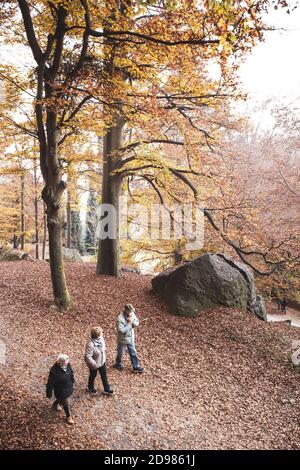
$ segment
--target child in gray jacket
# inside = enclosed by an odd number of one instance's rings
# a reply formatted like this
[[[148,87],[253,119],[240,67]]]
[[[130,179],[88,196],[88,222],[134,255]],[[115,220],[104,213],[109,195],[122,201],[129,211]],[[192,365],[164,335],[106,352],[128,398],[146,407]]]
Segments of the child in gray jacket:
[[[122,361],[122,357],[125,347],[128,350],[133,369],[133,372],[139,373],[143,373],[144,369],[140,365],[136,352],[134,340],[134,328],[139,325],[139,321],[135,314],[135,308],[130,304],[126,304],[122,313],[118,316],[117,321],[117,353],[116,362],[114,366],[117,370],[121,371],[123,370]]]

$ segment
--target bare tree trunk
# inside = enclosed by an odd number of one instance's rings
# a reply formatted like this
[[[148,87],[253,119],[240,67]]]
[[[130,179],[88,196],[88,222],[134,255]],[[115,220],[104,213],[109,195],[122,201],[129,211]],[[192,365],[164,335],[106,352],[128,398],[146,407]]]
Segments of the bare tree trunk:
[[[49,238],[49,254],[53,291],[55,304],[62,310],[66,310],[70,304],[70,298],[66,283],[63,258],[62,245],[62,227],[60,222],[61,216],[58,211],[47,208],[47,216],[48,222],[47,222]]]
[[[114,208],[116,216],[116,235],[114,239],[106,238],[99,241],[99,246],[97,266],[97,274],[104,274],[118,277],[120,274],[120,249],[119,226],[119,202],[121,187],[121,176],[111,174],[115,167],[116,162],[116,158],[112,153],[121,146],[122,132],[124,124],[123,118],[119,118],[115,126],[108,131],[104,138],[103,147],[103,172],[102,195],[102,204],[111,204]]]
[[[48,176],[46,184],[42,192],[42,196],[47,208],[47,223],[49,238],[49,251],[50,265],[54,298],[55,303],[60,310],[67,310],[70,305],[70,296],[67,287],[64,266],[62,242],[63,222],[63,211],[62,206],[64,189],[66,189],[66,184],[62,179],[61,171],[58,160],[57,151],[57,116],[55,111],[48,110],[46,126],[48,145]]]
[[[47,222],[46,207],[44,203],[44,208],[43,225],[43,238],[42,255],[42,259],[45,260],[46,240],[47,242]]]
[[[114,238],[99,239],[99,246],[96,274],[105,274],[118,277],[120,274],[120,245],[119,222],[119,202],[122,178],[120,175],[112,175],[119,157],[114,152],[121,147],[122,139],[122,132],[124,127],[125,121],[120,112],[115,118],[115,123],[106,133],[103,140],[103,166],[102,189],[102,204],[109,204],[113,206],[115,211],[116,231]],[[123,75],[118,71],[117,73],[114,65],[114,56],[116,49],[108,47],[105,53],[104,67],[105,71],[111,79],[116,73],[120,78],[124,79]],[[117,2],[114,9],[111,12],[111,16],[107,19],[107,23],[103,29],[110,28],[111,22],[117,13],[124,13],[124,8],[126,11],[126,2]],[[107,38],[104,43],[111,46],[111,38]],[[105,3],[111,4],[107,0]],[[104,115],[106,110],[104,106]],[[111,109],[107,111],[110,113]]]
[[[57,186],[54,193],[52,188],[45,186],[43,190],[43,198],[46,203],[47,209],[47,222],[49,241],[49,254],[53,291],[55,304],[62,310],[68,309],[70,302],[70,297],[67,287],[64,269],[64,265],[62,243],[63,211],[61,206],[62,202],[62,195],[65,188],[65,184],[62,180]]]

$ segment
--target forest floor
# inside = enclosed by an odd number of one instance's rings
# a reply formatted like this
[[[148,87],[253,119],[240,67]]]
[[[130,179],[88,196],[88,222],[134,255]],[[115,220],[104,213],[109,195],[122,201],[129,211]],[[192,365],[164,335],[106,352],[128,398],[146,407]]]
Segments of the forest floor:
[[[68,264],[66,268],[73,304],[69,312],[63,315],[50,308],[51,294],[49,267],[46,262],[23,261],[16,263],[0,263],[0,352],[6,346],[6,358],[2,355],[0,363],[0,449],[267,449],[300,449],[300,402],[299,375],[291,365],[292,342],[300,339],[300,330],[283,323],[265,323],[250,314],[224,308],[202,314],[196,319],[180,318],[169,315],[164,306],[151,290],[151,277],[128,274],[119,279],[95,276],[95,266],[91,264]],[[75,425],[67,426],[61,413],[54,415],[50,410],[50,401],[45,398],[45,385],[49,369],[60,352],[69,353],[76,378],[75,391],[71,403]],[[108,351],[108,377],[115,390],[114,397],[91,396],[85,391],[88,372],[83,359],[84,348],[90,328],[95,325],[103,325]],[[146,372],[142,375],[132,375],[128,355],[124,358],[126,369],[121,373],[113,369],[115,353],[115,318],[127,301],[134,305],[141,323],[137,331],[137,351]]]

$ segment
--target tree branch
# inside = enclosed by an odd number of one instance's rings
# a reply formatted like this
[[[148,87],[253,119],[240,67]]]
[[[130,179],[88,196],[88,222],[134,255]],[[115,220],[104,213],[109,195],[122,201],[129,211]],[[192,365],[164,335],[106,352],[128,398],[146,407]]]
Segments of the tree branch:
[[[25,133],[35,138],[38,138],[37,133],[32,130],[28,129],[24,126],[18,123],[9,117],[1,113],[0,116],[4,118],[6,120],[12,124],[17,128],[21,130]]]
[[[57,24],[55,34],[54,36],[56,40],[56,44],[52,66],[50,67],[49,71],[52,81],[54,81],[58,72],[61,62],[63,47],[64,38],[66,29],[66,25],[65,21],[67,16],[67,10],[64,9],[64,7],[60,6],[57,13]]]
[[[65,125],[72,120],[81,109],[86,102],[90,99],[90,96],[88,95],[86,96],[85,96],[71,113],[65,120],[62,118],[59,123],[58,128],[63,126]]]
[[[43,54],[39,44],[37,40],[31,16],[30,11],[28,4],[26,0],[18,0],[19,7],[21,11],[22,16],[26,34],[28,42],[32,51],[35,60],[39,65],[43,59]]]
[[[105,31],[101,32],[90,29],[90,34],[95,37],[106,37],[125,36],[136,37],[151,42],[163,45],[173,47],[171,46],[184,45],[198,45],[207,46],[213,44],[219,44],[219,39],[206,39],[202,38],[196,39],[186,39],[171,41],[173,40],[166,40],[159,38],[132,31]]]
[[[90,18],[90,14],[88,4],[86,0],[80,0],[80,2],[85,12],[85,25],[82,42],[82,46],[80,56],[77,63],[74,67],[73,69],[67,77],[66,81],[67,80],[73,79],[82,67],[83,66],[86,55],[88,49],[90,30],[91,22]],[[69,31],[72,28],[68,28]]]

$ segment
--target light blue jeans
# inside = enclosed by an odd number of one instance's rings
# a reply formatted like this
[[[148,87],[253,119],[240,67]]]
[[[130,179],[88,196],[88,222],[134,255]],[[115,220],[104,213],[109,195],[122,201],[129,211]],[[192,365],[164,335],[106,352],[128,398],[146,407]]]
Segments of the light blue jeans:
[[[132,366],[135,369],[139,367],[140,367],[138,358],[136,352],[135,346],[134,343],[133,343],[126,345],[119,343],[118,342],[117,349],[116,365],[121,366],[123,352],[127,347],[128,353],[129,353]]]

